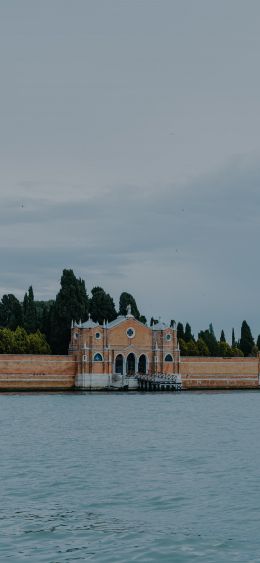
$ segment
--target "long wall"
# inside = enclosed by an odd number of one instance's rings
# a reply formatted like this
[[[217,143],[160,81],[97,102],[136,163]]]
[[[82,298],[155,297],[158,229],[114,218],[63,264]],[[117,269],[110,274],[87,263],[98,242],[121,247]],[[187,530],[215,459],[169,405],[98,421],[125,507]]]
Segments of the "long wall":
[[[0,354],[0,391],[9,390],[68,390],[74,388],[77,369],[76,359],[71,356],[37,355],[16,355]],[[232,389],[255,388],[259,387],[259,358],[228,358],[180,357],[180,372],[184,389]]]
[[[180,357],[180,371],[182,378],[183,389],[230,389],[257,388],[259,385],[259,358],[226,358],[192,357]]]
[[[63,390],[72,389],[74,386],[76,370],[76,360],[71,356],[39,355],[16,355],[0,354],[0,390]]]

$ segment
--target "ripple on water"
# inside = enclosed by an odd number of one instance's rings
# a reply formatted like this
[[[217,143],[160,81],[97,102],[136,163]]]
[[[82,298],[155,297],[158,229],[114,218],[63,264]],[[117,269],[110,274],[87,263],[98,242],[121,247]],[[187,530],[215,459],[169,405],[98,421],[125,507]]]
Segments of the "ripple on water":
[[[57,563],[83,561],[126,562],[133,561],[162,562],[256,562],[260,562],[260,543],[258,539],[260,495],[258,485],[260,457],[258,446],[259,393],[222,394],[138,395],[18,395],[0,396],[0,408],[3,431],[0,436],[0,471],[2,486],[0,512],[0,557],[2,561],[23,561]],[[243,412],[248,413],[245,418],[240,417]]]

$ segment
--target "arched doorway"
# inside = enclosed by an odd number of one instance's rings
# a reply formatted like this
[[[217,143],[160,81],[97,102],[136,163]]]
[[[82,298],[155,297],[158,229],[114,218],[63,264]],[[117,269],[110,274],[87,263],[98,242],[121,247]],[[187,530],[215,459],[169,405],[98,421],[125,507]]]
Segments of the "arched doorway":
[[[145,354],[142,354],[139,359],[138,366],[138,373],[141,374],[146,374],[147,370],[147,362]]]
[[[124,358],[123,358],[122,354],[118,354],[115,361],[115,373],[123,375]]]
[[[126,367],[126,374],[129,376],[135,375],[136,369],[136,359],[134,354],[132,353],[130,353],[127,358]]]

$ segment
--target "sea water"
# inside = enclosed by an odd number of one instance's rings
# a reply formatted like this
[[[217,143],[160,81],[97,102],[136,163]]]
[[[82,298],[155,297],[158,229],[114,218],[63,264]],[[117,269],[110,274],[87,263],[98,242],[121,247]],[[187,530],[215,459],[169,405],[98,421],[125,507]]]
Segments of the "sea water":
[[[145,562],[260,562],[260,454],[259,441],[260,419],[260,394],[256,392],[195,392],[140,394],[136,393],[94,394],[0,394],[0,466],[1,488],[0,519],[0,559],[5,562],[39,562],[58,563],[87,561],[118,562],[140,561]]]

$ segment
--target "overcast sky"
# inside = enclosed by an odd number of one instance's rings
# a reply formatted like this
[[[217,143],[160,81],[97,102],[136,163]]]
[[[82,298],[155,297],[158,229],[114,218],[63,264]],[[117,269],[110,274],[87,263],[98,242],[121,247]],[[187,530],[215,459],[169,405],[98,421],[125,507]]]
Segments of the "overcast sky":
[[[259,211],[260,207],[260,72],[259,0],[103,0],[2,0],[0,7],[1,108],[0,147],[1,194],[0,227],[1,294],[14,292],[20,298],[32,282],[36,298],[52,298],[57,293],[62,268],[71,268],[86,281],[88,292],[95,285],[102,285],[117,301],[122,290],[133,293],[143,314],[190,322],[195,332],[212,322],[217,332],[223,327],[229,336],[233,325],[238,330],[244,317],[257,335],[260,331]]]

